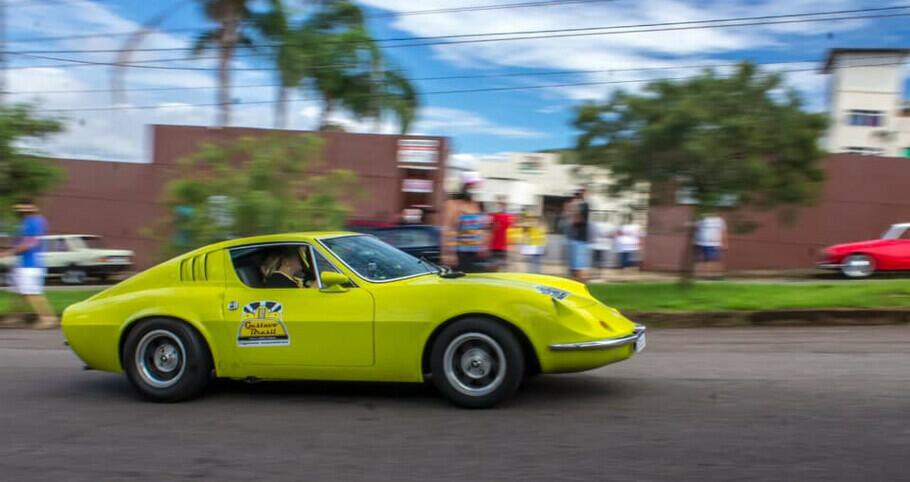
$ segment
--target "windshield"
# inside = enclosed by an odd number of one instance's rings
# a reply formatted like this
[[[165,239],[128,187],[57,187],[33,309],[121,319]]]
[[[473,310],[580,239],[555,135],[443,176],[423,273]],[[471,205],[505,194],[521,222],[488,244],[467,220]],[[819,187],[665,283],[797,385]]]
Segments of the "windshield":
[[[371,281],[385,281],[436,272],[434,267],[387,244],[372,236],[362,235],[324,239],[320,241],[360,276]]]
[[[903,233],[907,230],[908,226],[906,225],[893,225],[882,235],[882,239],[889,240],[896,239],[900,239]]]

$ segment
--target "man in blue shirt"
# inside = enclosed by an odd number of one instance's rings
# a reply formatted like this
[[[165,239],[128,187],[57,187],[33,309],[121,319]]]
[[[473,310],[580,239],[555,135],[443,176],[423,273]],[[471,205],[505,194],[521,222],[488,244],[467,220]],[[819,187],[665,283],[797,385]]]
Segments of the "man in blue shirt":
[[[15,291],[25,299],[35,313],[39,315],[39,321],[33,327],[41,329],[54,328],[58,326],[58,321],[43,293],[44,283],[46,272],[42,261],[43,244],[41,237],[47,233],[47,223],[44,217],[40,215],[37,206],[30,201],[24,201],[13,206],[21,220],[21,226],[15,244],[12,249],[2,254],[6,256],[19,256],[18,264],[14,269],[12,275]]]

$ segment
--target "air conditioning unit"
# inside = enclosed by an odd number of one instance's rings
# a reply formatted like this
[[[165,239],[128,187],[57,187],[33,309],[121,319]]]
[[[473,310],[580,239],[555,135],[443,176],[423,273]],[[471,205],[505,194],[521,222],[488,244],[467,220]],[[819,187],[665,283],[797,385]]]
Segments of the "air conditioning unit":
[[[897,135],[897,131],[884,129],[876,129],[872,134],[876,137],[881,139],[887,141],[894,139]]]

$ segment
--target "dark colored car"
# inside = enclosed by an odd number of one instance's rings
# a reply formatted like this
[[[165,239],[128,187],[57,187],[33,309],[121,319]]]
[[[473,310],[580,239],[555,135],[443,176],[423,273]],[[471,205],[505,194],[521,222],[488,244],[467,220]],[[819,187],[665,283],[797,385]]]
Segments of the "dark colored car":
[[[348,227],[350,230],[367,234],[372,234],[387,243],[413,256],[420,258],[422,257],[433,263],[439,263],[441,251],[441,239],[439,227],[431,225],[353,225]]]

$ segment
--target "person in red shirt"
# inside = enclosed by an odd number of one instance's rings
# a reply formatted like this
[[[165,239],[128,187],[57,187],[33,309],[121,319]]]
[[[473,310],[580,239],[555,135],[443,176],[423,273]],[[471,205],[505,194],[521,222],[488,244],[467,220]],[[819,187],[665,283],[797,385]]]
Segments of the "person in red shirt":
[[[497,211],[491,214],[489,218],[491,232],[489,245],[490,253],[491,269],[494,271],[499,271],[506,267],[508,263],[508,231],[513,222],[512,216],[507,211],[508,206],[505,196],[499,196],[497,202]]]

